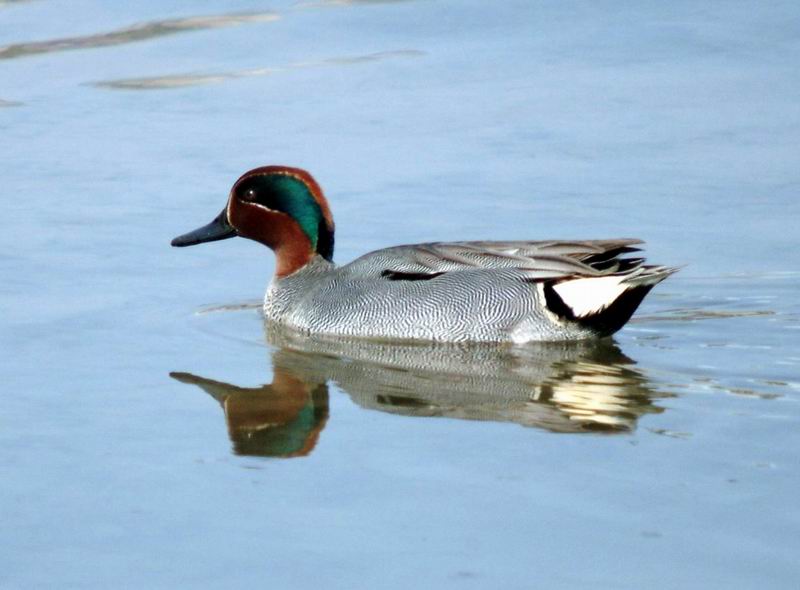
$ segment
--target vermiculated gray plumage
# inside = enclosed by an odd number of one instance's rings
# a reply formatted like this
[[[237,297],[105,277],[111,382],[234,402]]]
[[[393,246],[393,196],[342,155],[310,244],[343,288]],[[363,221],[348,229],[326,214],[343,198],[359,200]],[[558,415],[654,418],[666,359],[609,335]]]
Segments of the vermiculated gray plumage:
[[[638,251],[635,238],[581,241],[497,241],[434,243],[399,246],[371,252],[340,268],[319,256],[295,273],[273,281],[265,297],[264,309],[267,319],[302,332],[384,339],[449,341],[522,342],[548,340],[573,340],[612,334],[628,320],[650,288],[677,270],[662,266],[645,266],[643,258],[627,258],[623,255]],[[564,287],[570,280],[615,277],[605,281],[587,281]],[[612,288],[607,301],[599,287]]]

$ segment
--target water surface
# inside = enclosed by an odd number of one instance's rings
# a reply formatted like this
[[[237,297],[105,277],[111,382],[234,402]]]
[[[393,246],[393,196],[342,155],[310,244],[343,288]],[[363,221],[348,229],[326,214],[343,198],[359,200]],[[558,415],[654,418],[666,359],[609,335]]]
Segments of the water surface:
[[[348,2],[143,2],[110,8],[103,2],[0,1],[0,108],[0,170],[6,222],[0,237],[4,408],[0,418],[0,588],[230,587],[433,588],[764,588],[794,588],[798,576],[800,405],[800,250],[797,246],[800,117],[796,4],[686,2],[622,7],[618,3]],[[168,240],[213,218],[240,172],[269,162],[303,166],[322,182],[336,215],[338,262],[383,246],[431,240],[642,237],[652,262],[687,266],[653,291],[630,324],[610,342],[516,348],[403,346],[306,340],[266,329],[256,308],[274,266],[269,251],[241,239],[177,251]]]

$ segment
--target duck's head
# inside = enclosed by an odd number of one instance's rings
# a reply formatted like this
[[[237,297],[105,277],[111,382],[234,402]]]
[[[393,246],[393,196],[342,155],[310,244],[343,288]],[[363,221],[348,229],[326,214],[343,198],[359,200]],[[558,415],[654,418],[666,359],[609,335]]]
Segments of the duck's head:
[[[172,240],[172,246],[182,247],[240,236],[257,241],[271,248],[276,254],[276,275],[283,278],[307,264],[316,254],[330,261],[333,255],[334,237],[334,225],[330,209],[320,187],[306,170],[284,166],[265,166],[248,171],[237,180],[231,189],[226,206],[216,218],[206,225]]]

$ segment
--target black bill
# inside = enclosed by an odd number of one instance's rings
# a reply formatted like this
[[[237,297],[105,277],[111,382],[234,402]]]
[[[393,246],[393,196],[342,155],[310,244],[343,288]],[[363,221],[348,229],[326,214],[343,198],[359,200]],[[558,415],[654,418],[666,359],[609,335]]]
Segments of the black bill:
[[[177,247],[182,247],[231,238],[238,235],[236,231],[228,222],[226,209],[222,209],[224,210],[212,221],[208,224],[192,231],[177,237],[171,241],[171,245]]]

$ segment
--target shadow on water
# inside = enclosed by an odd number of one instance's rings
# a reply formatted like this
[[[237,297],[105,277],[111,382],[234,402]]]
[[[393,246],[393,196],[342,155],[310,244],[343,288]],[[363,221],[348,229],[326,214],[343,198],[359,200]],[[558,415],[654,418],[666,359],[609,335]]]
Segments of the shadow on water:
[[[652,400],[670,395],[655,390],[630,359],[610,340],[580,343],[543,344],[514,347],[493,345],[392,344],[379,342],[334,340],[305,337],[267,326],[267,341],[272,345],[273,383],[248,389],[186,373],[171,373],[172,378],[198,386],[222,405],[235,454],[293,458],[311,453],[328,418],[328,383],[333,383],[362,408],[413,417],[436,417],[514,423],[560,433],[623,433],[633,431],[641,415],[663,411]]]
[[[178,33],[233,26],[247,23],[275,21],[280,17],[276,14],[271,12],[204,16],[189,17],[141,23],[113,31],[84,36],[72,37],[33,42],[26,42],[0,46],[0,59],[10,59],[47,53],[112,46],[136,42]]]

